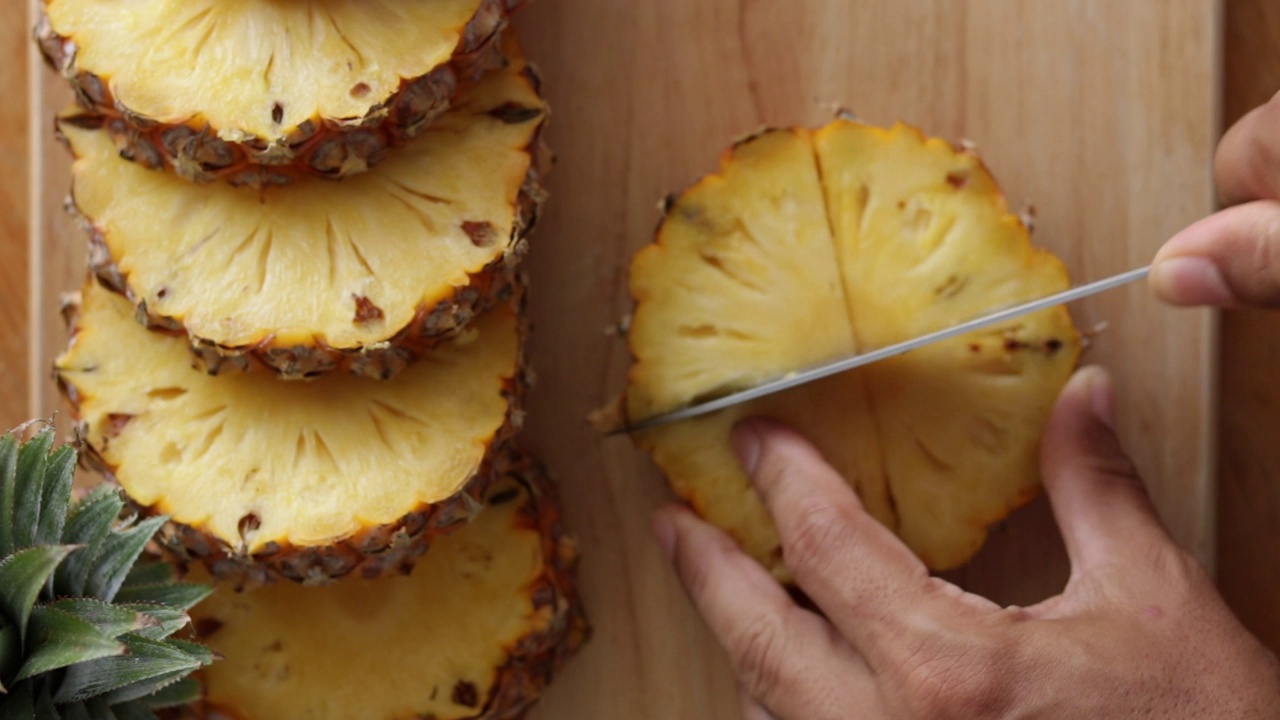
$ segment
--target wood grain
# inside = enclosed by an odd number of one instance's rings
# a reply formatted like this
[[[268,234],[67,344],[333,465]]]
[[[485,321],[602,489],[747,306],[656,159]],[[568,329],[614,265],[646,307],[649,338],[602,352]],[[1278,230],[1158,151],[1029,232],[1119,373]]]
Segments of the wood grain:
[[[0,95],[8,99],[0,105],[0,156],[4,163],[4,172],[0,182],[0,249],[3,259],[0,263],[0,288],[4,294],[0,305],[0,428],[7,429],[27,419],[29,411],[29,327],[28,278],[30,273],[28,245],[31,193],[27,180],[32,152],[29,119],[28,11],[26,4],[9,2],[0,5]]]
[[[1038,241],[1061,255],[1080,282],[1143,264],[1170,233],[1213,208],[1209,161],[1217,131],[1219,3],[1199,0],[1006,0],[898,0],[695,0],[540,0],[518,20],[530,56],[540,65],[555,114],[550,139],[560,160],[551,180],[552,202],[534,242],[531,355],[541,381],[531,400],[528,440],[563,482],[567,516],[584,549],[583,587],[596,638],[550,690],[537,719],[738,718],[735,684],[720,653],[648,537],[648,513],[669,494],[650,462],[623,440],[601,441],[585,424],[584,416],[620,391],[629,359],[623,342],[605,331],[630,309],[624,290],[628,259],[652,236],[659,198],[712,169],[723,146],[764,124],[814,124],[827,120],[839,104],[874,122],[908,121],[943,137],[975,140],[1015,205],[1035,201]],[[1213,321],[1206,313],[1165,311],[1136,286],[1079,305],[1076,316],[1084,328],[1106,321],[1089,357],[1115,371],[1121,389],[1123,434],[1178,539],[1211,565],[1215,556],[1211,462]],[[0,275],[5,302],[0,314],[0,401],[33,394],[32,413],[59,409],[46,369],[66,339],[56,312],[58,293],[78,287],[84,272],[84,240],[60,209],[67,190],[67,155],[52,139],[49,120],[69,96],[50,72],[32,94],[39,114],[38,166],[0,176],[0,203],[36,191],[36,216],[19,211],[19,236],[3,225],[6,257],[20,251],[33,227],[39,238],[34,274]],[[1061,545],[1043,499],[1015,514],[972,565],[954,576],[966,586],[1002,601],[1026,603],[1058,590],[1067,572]],[[12,33],[11,4],[0,12],[5,55],[31,62],[27,25]],[[26,98],[25,77],[0,70],[0,92]],[[36,378],[8,374],[14,360],[42,369]],[[4,346],[8,321],[16,327],[27,349]],[[17,309],[33,281],[38,304]]]
[[[1219,538],[1219,585],[1226,599],[1247,626],[1275,651],[1280,651],[1280,546],[1276,541],[1280,516],[1280,406],[1280,313],[1261,311],[1228,312],[1223,319],[1220,453]],[[1226,7],[1224,122],[1229,125],[1253,108],[1269,100],[1280,88],[1280,6],[1268,0],[1230,0]]]
[[[713,169],[723,146],[762,125],[820,123],[840,104],[872,122],[908,121],[945,138],[974,140],[1015,203],[1035,200],[1038,241],[1061,255],[1079,282],[1145,264],[1167,236],[1213,209],[1210,162],[1217,129],[1219,22],[1216,3],[1195,1],[943,2],[656,0],[646,3],[558,0],[535,4],[519,22],[530,55],[540,66],[556,114],[549,139],[561,159],[551,179],[553,200],[533,249],[533,358],[541,381],[530,408],[530,438],[566,486],[569,521],[584,540],[586,595],[600,634],[551,694],[539,718],[728,718],[737,716],[724,660],[687,606],[647,535],[648,512],[668,494],[651,464],[624,440],[600,441],[581,419],[621,390],[629,358],[622,341],[604,332],[629,310],[624,274],[631,255],[652,238],[659,198]],[[1076,307],[1083,328],[1106,322],[1088,357],[1114,370],[1122,397],[1122,432],[1178,540],[1211,566],[1214,557],[1212,463],[1212,317],[1204,312],[1172,312],[1152,302],[1143,287],[1131,287]],[[953,576],[972,589],[1004,602],[1028,603],[1059,590],[1066,576],[1065,556],[1043,499],[1013,516],[969,567]]]

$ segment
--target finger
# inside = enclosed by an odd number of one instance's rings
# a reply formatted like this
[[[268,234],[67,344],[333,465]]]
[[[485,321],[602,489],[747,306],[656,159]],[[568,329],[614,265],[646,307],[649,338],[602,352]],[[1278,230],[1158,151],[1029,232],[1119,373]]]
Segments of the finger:
[[[822,618],[796,606],[767,571],[747,555],[725,534],[679,507],[660,510],[654,520],[654,532],[673,560],[679,578],[710,629],[728,655],[745,693],[783,718],[809,718],[831,720],[844,717],[849,707],[861,707],[873,701],[874,683],[865,664]]]
[[[1160,299],[1175,305],[1227,307],[1245,305],[1280,308],[1280,201],[1264,200],[1225,209],[1190,226],[1170,239],[1154,258],[1150,279],[1151,288]]]
[[[1229,205],[1260,199],[1280,199],[1280,93],[1267,103],[1249,112],[1232,126],[1220,141],[1215,157],[1215,174],[1221,198]]]
[[[810,443],[789,429],[767,420],[750,420],[735,428],[734,442],[740,458],[776,524],[781,541],[784,561],[805,593],[876,668],[880,665],[882,650],[902,645],[898,641],[912,630],[930,586],[927,568],[893,533],[864,510],[855,492]]]
[[[1042,474],[1054,515],[1063,535],[1075,577],[1110,563],[1122,564],[1138,559],[1156,544],[1172,544],[1143,485],[1114,432],[1114,394],[1109,376],[1101,368],[1087,367],[1077,372],[1061,394],[1045,430],[1041,454]]]

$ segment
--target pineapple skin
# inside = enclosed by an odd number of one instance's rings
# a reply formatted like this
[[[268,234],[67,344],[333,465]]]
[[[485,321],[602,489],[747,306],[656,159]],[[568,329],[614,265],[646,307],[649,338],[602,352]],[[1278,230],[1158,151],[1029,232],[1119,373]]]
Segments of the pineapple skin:
[[[594,630],[577,587],[577,577],[580,555],[577,542],[564,527],[560,497],[555,482],[544,465],[530,453],[512,444],[496,464],[494,486],[499,487],[512,483],[524,488],[524,499],[517,512],[519,530],[536,530],[542,542],[543,574],[525,589],[534,613],[546,613],[549,619],[541,631],[525,635],[510,647],[508,660],[497,670],[491,687],[477,697],[476,714],[449,720],[521,720],[537,704],[540,695],[592,637]],[[246,711],[217,705],[201,700],[189,705],[159,712],[160,720],[266,720]],[[413,720],[437,720],[436,716],[420,715]],[[483,499],[495,504],[499,492]],[[200,680],[205,674],[198,671],[192,676]]]
[[[483,499],[503,466],[510,463],[511,444],[523,428],[525,396],[536,379],[524,355],[529,328],[525,306],[524,282],[516,283],[521,290],[510,301],[518,322],[516,373],[503,387],[503,396],[509,408],[504,423],[493,435],[487,454],[460,491],[445,500],[419,506],[394,522],[370,527],[342,540],[324,546],[297,546],[273,541],[256,553],[248,553],[203,529],[170,520],[157,532],[154,541],[170,560],[182,564],[200,563],[217,579],[241,590],[264,586],[280,580],[318,586],[350,576],[373,579],[385,574],[408,572],[435,540],[468,524],[483,508]],[[74,385],[56,372],[57,387],[71,409],[80,464],[121,489],[127,508],[145,518],[164,514],[157,508],[145,506],[132,499],[117,480],[115,467],[88,441],[89,431],[81,417],[79,395]],[[79,293],[64,298],[61,312],[74,344],[79,315]]]
[[[227,346],[205,338],[189,337],[193,359],[210,374],[264,368],[287,380],[303,380],[336,371],[383,381],[393,377],[430,350],[457,337],[474,318],[505,302],[523,303],[521,267],[548,195],[542,183],[555,159],[544,138],[545,122],[535,130],[528,147],[531,162],[515,202],[512,239],[506,252],[478,272],[469,275],[468,284],[458,287],[451,296],[431,306],[419,307],[412,320],[387,341],[372,346],[348,348],[325,345],[280,345],[272,335],[251,346]],[[77,207],[72,193],[65,208],[88,237],[89,265],[102,284],[129,299],[137,309],[137,317],[149,330],[175,335],[187,334],[181,321],[149,309],[145,299],[133,289],[108,248],[103,229]],[[107,117],[98,113],[75,110],[63,113],[56,122],[97,131],[110,124]],[[526,64],[519,72],[540,95],[541,80],[533,66]],[[59,131],[56,135],[76,160],[80,158],[65,135]]]
[[[110,79],[79,68],[76,62],[77,47],[74,39],[57,34],[42,5],[34,36],[45,62],[68,81],[80,107],[103,116],[103,126],[121,150],[121,156],[149,168],[168,171],[197,183],[223,181],[236,186],[258,187],[289,184],[304,176],[338,179],[365,171],[379,162],[390,151],[412,140],[449,108],[458,94],[505,63],[500,41],[512,15],[532,0],[485,0],[461,33],[461,40],[450,61],[419,78],[406,79],[392,96],[372,108],[361,118],[345,119],[314,116],[273,139],[250,135],[239,141],[226,140],[198,113],[182,123],[166,123],[131,111],[111,95]]]

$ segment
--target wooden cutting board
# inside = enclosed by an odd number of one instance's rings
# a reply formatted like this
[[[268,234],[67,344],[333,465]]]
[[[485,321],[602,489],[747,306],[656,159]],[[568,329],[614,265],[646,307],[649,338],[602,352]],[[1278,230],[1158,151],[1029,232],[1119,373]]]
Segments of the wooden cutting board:
[[[723,146],[762,125],[819,124],[843,106],[871,122],[909,121],[931,134],[975,142],[1015,206],[1034,203],[1037,241],[1061,255],[1079,283],[1142,265],[1169,234],[1213,209],[1210,162],[1217,132],[1219,3],[1206,0],[665,0],[539,0],[517,21],[529,55],[540,67],[555,114],[549,140],[560,159],[549,183],[553,195],[530,260],[535,331],[530,350],[540,382],[531,400],[528,443],[546,459],[563,484],[568,520],[583,546],[582,584],[596,631],[593,641],[565,671],[534,716],[542,720],[737,719],[737,690],[721,653],[695,615],[648,535],[649,513],[668,493],[650,462],[622,439],[602,441],[585,424],[585,415],[621,391],[629,359],[623,342],[606,331],[630,310],[624,284],[630,255],[652,238],[659,198],[714,168]],[[0,7],[0,92],[0,157],[9,165],[0,177],[0,294],[0,417],[6,425],[62,409],[49,379],[50,362],[66,340],[57,312],[58,294],[76,287],[84,272],[84,240],[62,213],[69,159],[49,133],[52,113],[69,101],[65,87],[32,59],[30,7],[10,2]],[[1074,310],[1082,328],[1104,323],[1086,358],[1113,369],[1120,387],[1122,434],[1176,537],[1209,565],[1213,559],[1213,320],[1207,313],[1161,308],[1138,285],[1082,303]],[[1027,604],[1058,590],[1066,577],[1065,554],[1043,499],[1015,513],[970,566],[950,577],[999,601]]]

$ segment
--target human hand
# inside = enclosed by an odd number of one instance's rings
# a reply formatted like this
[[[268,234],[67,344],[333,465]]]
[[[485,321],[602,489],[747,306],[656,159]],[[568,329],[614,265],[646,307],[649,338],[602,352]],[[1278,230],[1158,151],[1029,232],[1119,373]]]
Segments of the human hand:
[[[711,631],[725,648],[741,682],[747,720],[787,720],[1056,718],[1198,720],[1280,717],[1280,665],[1231,615],[1205,573],[1168,535],[1114,433],[1111,383],[1103,370],[1080,370],[1064,391],[1049,422],[1041,451],[1044,481],[1071,560],[1071,576],[1063,593],[1030,608],[1001,607],[935,577],[893,534],[864,511],[856,495],[808,443],[792,432],[760,420],[740,427],[734,439],[742,460],[778,527],[788,568],[822,614],[805,609],[724,534],[679,507],[663,508],[654,519],[654,531]]]
[[[1247,114],[1228,131],[1218,146],[1215,162],[1215,174],[1222,199],[1228,207],[1190,226],[1171,238],[1155,256],[1149,284],[1159,298],[1174,305],[1227,307],[1242,306],[1280,307],[1280,93],[1268,102]]]

